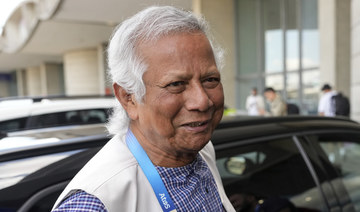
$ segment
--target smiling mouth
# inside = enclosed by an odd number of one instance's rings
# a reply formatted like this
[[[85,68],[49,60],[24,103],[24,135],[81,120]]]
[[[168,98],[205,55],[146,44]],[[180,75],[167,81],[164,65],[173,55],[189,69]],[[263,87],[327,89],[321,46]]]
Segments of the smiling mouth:
[[[193,127],[198,127],[206,125],[208,122],[209,121],[205,121],[203,122],[194,122],[186,124],[186,126]]]

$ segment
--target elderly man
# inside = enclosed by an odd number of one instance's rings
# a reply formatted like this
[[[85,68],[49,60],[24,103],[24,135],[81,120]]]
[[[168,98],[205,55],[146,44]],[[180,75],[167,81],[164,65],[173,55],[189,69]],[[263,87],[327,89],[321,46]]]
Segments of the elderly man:
[[[221,52],[217,52],[208,38],[207,24],[190,13],[168,6],[147,8],[124,22],[117,28],[110,42],[108,52],[108,61],[115,95],[119,103],[109,125],[109,131],[115,135],[103,148],[74,178],[60,196],[54,207],[54,211],[127,211],[235,211],[225,194],[219,174],[216,167],[214,148],[209,140],[223,113],[224,99],[220,73]]]

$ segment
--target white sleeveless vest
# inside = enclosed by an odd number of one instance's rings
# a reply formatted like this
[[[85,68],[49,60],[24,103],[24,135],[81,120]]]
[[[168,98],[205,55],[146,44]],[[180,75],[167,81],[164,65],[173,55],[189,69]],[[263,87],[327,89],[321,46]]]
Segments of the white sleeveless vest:
[[[138,163],[126,145],[125,136],[116,136],[109,141],[79,172],[68,185],[59,197],[54,206],[53,210],[67,197],[79,189],[95,196],[104,204],[108,212],[124,211],[129,212],[141,211],[154,212],[158,212],[162,211],[161,207],[151,186]],[[200,152],[202,157],[206,162],[214,177],[222,203],[227,211],[235,211],[224,191],[220,176],[217,169],[215,161],[215,154],[213,146],[210,141]]]

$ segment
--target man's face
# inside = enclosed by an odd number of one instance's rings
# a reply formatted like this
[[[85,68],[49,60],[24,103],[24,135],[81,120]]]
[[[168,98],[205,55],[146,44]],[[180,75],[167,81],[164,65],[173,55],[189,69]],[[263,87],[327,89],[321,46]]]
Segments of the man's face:
[[[252,95],[255,96],[257,95],[257,91],[253,89],[251,92]]]
[[[140,45],[138,50],[148,66],[147,71],[144,73],[143,78],[146,88],[146,93],[144,97],[143,102],[137,105],[137,120],[132,120],[130,124],[132,130],[135,130],[141,134],[141,138],[154,145],[158,148],[171,154],[182,153],[192,153],[197,152],[203,148],[209,140],[212,133],[222,117],[224,104],[224,98],[222,85],[220,81],[220,74],[217,68],[211,47],[207,38],[201,33],[186,33],[178,35],[172,35],[166,36],[155,42],[144,43]]]
[[[265,94],[264,95],[267,100],[271,102],[272,101],[275,99],[275,93],[271,91],[267,91],[263,93]]]

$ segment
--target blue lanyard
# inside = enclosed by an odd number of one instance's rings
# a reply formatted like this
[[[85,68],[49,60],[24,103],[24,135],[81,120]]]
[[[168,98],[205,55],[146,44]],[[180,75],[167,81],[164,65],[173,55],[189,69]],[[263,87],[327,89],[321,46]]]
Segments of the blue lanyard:
[[[176,209],[172,200],[159,174],[148,156],[131,131],[132,130],[128,130],[126,137],[126,142],[128,147],[138,162],[144,173],[150,183],[163,210],[167,212],[176,212]]]

